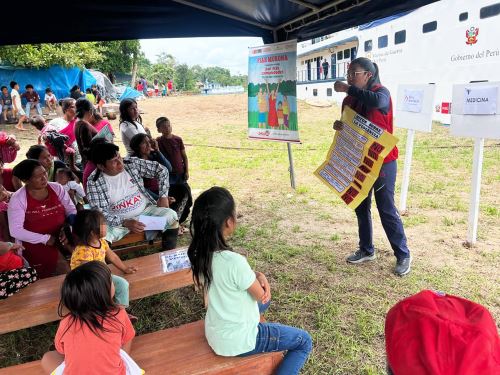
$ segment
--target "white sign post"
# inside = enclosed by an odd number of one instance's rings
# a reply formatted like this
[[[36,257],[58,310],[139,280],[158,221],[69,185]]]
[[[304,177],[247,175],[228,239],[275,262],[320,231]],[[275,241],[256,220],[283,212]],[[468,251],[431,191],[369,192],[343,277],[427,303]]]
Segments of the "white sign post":
[[[484,142],[485,138],[500,139],[500,117],[497,110],[500,109],[500,82],[480,82],[482,83],[459,84],[453,86],[453,91],[452,100],[453,106],[451,120],[451,134],[457,136],[475,137],[473,162],[472,183],[471,190],[468,227],[467,245],[471,246],[477,241],[477,235],[481,179],[483,158]]]
[[[399,85],[395,118],[397,127],[408,129],[403,176],[400,200],[400,212],[405,215],[407,208],[407,198],[409,183],[415,131],[431,132],[432,128],[432,115],[435,89],[435,85],[429,84],[424,84],[414,85]]]

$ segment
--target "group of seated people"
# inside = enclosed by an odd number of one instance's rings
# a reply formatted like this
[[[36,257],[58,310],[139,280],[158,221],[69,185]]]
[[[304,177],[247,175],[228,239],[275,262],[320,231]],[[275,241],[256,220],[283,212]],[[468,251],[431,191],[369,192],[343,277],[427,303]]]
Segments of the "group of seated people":
[[[191,193],[188,183],[188,163],[182,139],[172,134],[169,120],[164,117],[157,120],[157,129],[167,128],[158,139],[153,139],[142,123],[136,103],[133,99],[126,99],[120,103],[120,131],[122,140],[129,153],[123,159],[114,140],[113,128],[109,122],[101,117],[92,103],[85,98],[74,99],[68,98],[62,101],[63,117],[54,119],[48,124],[42,116],[34,116],[29,122],[39,131],[38,144],[31,146],[26,154],[26,159],[21,161],[12,169],[4,168],[3,150],[7,149],[15,153],[20,149],[15,138],[4,133],[0,134],[0,274],[0,280],[9,279],[11,274],[25,275],[29,282],[67,272],[70,268],[69,259],[74,249],[72,239],[77,211],[89,207],[102,215],[106,229],[105,239],[110,243],[120,240],[129,233],[144,233],[147,240],[153,239],[159,232],[147,229],[139,219],[140,215],[164,217],[166,222],[162,235],[162,250],[168,250],[176,247],[177,237],[186,231],[183,225],[189,214],[192,203]],[[30,282],[0,286],[0,298],[6,298]],[[4,161],[13,162],[15,157]]]

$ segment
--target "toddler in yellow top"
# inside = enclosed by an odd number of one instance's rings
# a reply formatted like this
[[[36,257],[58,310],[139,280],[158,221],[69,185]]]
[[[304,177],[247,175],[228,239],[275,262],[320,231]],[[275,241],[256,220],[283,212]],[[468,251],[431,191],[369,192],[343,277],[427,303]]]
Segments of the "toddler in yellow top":
[[[71,270],[89,261],[99,261],[105,263],[106,259],[124,273],[129,274],[136,272],[138,268],[134,266],[126,266],[116,254],[111,249],[105,240],[106,232],[106,227],[103,215],[100,211],[94,210],[82,210],[77,213],[73,228],[73,232],[76,242],[76,246],[72,254],[70,265]],[[112,280],[115,287],[115,299],[118,304],[128,307],[129,303],[129,285],[126,279],[116,275],[112,275]]]

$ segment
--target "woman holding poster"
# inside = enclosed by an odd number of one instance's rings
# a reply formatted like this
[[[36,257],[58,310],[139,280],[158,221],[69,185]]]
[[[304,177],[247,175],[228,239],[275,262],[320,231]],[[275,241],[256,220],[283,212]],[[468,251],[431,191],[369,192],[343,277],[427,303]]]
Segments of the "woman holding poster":
[[[359,240],[359,249],[347,258],[347,262],[355,264],[373,260],[376,258],[372,235],[371,206],[371,196],[373,191],[383,227],[388,238],[397,260],[394,273],[402,277],[410,272],[411,258],[402,222],[394,203],[394,195],[397,165],[398,150],[395,146],[385,159],[378,178],[368,196],[355,210],[358,222]],[[361,57],[353,60],[349,66],[347,76],[347,83],[337,80],[334,85],[335,91],[348,93],[343,102],[342,107],[348,106],[361,115],[388,132],[393,133],[392,101],[388,89],[380,84],[378,66],[369,59]],[[344,128],[343,123],[338,120],[334,122],[333,128],[339,132]]]

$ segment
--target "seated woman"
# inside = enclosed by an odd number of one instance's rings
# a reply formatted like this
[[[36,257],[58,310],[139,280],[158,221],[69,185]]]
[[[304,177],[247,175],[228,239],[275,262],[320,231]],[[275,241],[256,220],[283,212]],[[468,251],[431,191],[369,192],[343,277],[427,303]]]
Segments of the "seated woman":
[[[155,161],[166,167],[169,173],[172,171],[172,167],[170,163],[158,149],[158,145],[147,133],[140,133],[135,135],[134,135],[130,141],[130,147],[133,153],[129,156],[140,158],[141,159]],[[159,183],[157,179],[144,178],[143,181],[147,191],[154,200],[158,200],[159,196]]]
[[[162,248],[167,251],[176,247],[178,226],[178,217],[175,211],[170,210],[168,198],[168,170],[157,162],[134,158],[121,159],[118,146],[111,143],[98,143],[92,145],[90,152],[91,159],[97,168],[89,177],[87,183],[87,198],[93,208],[100,210],[105,217],[108,227],[106,239],[111,242],[121,239],[129,232],[136,233],[144,232],[146,226],[137,219],[141,215],[166,217],[166,222],[162,236]],[[144,187],[143,178],[156,178],[159,182],[159,197],[157,201],[151,198]]]
[[[130,98],[124,98],[120,103],[119,109],[120,111],[120,123],[119,127],[122,141],[126,149],[129,156],[132,156],[133,149],[130,144],[133,137],[138,134],[143,133],[149,133],[148,129],[143,126],[141,117],[138,110],[137,103],[134,99]]]
[[[60,253],[59,248],[59,234],[68,216],[76,214],[76,209],[69,196],[61,185],[48,181],[48,172],[38,160],[29,159],[22,161],[14,167],[13,174],[25,183],[24,187],[15,192],[11,197],[8,209],[8,215],[9,227],[11,236],[22,243],[24,249],[23,256],[36,270],[40,278],[54,276],[58,264],[60,273],[68,271],[69,267]]]
[[[46,146],[42,145],[32,145],[26,154],[27,159],[31,159],[36,160],[44,167],[47,173],[48,177],[48,181],[55,182],[56,171],[61,168],[65,168],[67,167],[65,163],[59,160],[54,160],[53,156],[50,153]]]
[[[22,187],[22,182],[12,175],[12,169],[4,168],[4,163],[0,158],[0,240],[6,241],[10,241],[10,236],[8,228],[7,213],[8,203],[12,194],[16,191]]]
[[[26,265],[22,257],[18,255],[18,251],[22,250],[22,246],[18,244],[14,244],[10,242],[0,242],[0,299],[4,299],[16,293],[23,288],[37,280],[37,273],[35,269]]]

